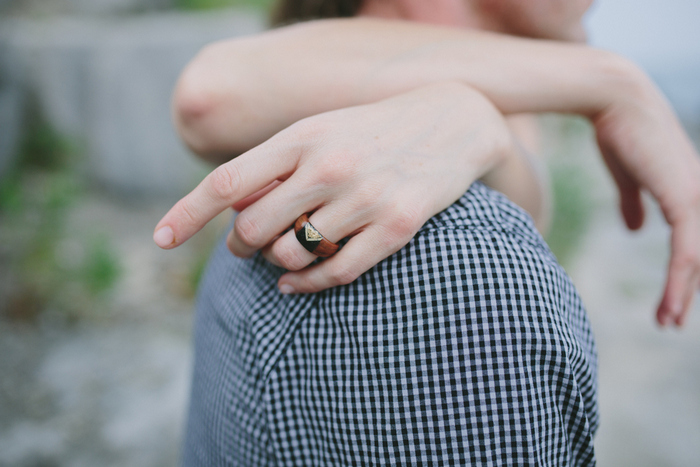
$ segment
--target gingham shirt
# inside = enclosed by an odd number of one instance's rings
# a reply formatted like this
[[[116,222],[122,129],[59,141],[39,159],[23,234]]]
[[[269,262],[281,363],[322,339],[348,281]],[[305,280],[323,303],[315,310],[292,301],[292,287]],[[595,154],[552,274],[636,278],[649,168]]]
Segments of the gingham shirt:
[[[460,200],[428,221],[410,243],[350,284],[314,294],[284,296],[277,291],[276,282],[282,272],[259,256],[247,261],[233,257],[222,242],[214,254],[200,290],[196,320],[193,388],[183,460],[186,466],[505,465],[595,465],[592,436],[597,426],[595,346],[587,317],[573,285],[535,229],[529,216],[501,195],[477,182]]]

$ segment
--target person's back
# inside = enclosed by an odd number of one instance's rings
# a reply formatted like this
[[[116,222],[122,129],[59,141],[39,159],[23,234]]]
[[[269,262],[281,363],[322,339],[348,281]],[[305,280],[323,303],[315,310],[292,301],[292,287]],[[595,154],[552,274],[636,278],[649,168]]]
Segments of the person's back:
[[[595,349],[586,314],[571,282],[533,226],[529,216],[503,196],[478,182],[457,202],[428,221],[410,243],[348,285],[304,295],[280,295],[275,284],[283,271],[258,256],[247,261],[231,256],[222,241],[204,277],[198,301],[194,383],[184,458],[184,465],[516,465],[587,465],[594,462],[592,438],[597,426]]]
[[[503,115],[546,111],[582,114],[594,123],[599,145],[620,189],[623,213],[630,229],[642,225],[641,187],[649,190],[659,202],[673,230],[673,248],[665,294],[658,311],[659,322],[681,324],[700,279],[697,242],[700,214],[697,156],[669,107],[643,73],[621,58],[585,47],[389,21],[357,19],[316,22],[208,47],[185,70],[175,95],[175,118],[184,141],[199,154],[221,164],[157,224],[153,239],[163,248],[177,248],[218,213],[232,206],[239,211],[227,247],[242,260],[231,256],[223,241],[214,254],[200,291],[196,321],[194,382],[184,456],[184,465],[382,465],[389,464],[486,465],[594,465],[592,438],[597,426],[595,349],[587,317],[570,281],[535,230],[528,216],[503,196],[478,182],[452,204],[476,178],[500,169],[505,155],[520,157],[522,150]],[[580,39],[580,17],[589,3],[546,0],[527,2],[496,0],[444,0],[428,3],[421,0],[350,0],[344,4],[377,6],[376,16],[451,25],[469,5],[481,7],[486,20],[516,21],[491,30],[552,39]],[[317,236],[331,243],[346,237],[344,248],[316,265],[314,252],[289,228],[304,218]],[[332,1],[288,0],[314,6]]]

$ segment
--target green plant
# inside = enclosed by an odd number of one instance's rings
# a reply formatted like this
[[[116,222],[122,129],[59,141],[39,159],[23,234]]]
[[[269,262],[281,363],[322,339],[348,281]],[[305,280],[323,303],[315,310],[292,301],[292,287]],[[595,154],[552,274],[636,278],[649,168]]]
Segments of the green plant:
[[[188,285],[192,295],[195,293],[204,274],[213,245],[209,248],[202,248],[191,262],[190,265],[190,269],[188,273]]]
[[[586,233],[593,211],[594,204],[590,192],[593,181],[582,163],[582,158],[594,156],[586,152],[590,146],[588,142],[592,136],[590,125],[584,119],[568,117],[558,121],[556,136],[560,143],[556,149],[556,157],[550,158],[549,167],[552,182],[553,206],[552,226],[547,237],[547,242],[560,263],[566,267],[574,257]]]
[[[563,165],[551,165],[552,187],[554,202],[554,210],[551,229],[547,237],[547,241],[552,251],[562,265],[567,266],[576,252],[585,234],[592,212],[592,204],[587,194],[587,186],[586,177],[579,168]]]
[[[47,123],[40,118],[34,117],[29,120],[20,144],[18,163],[20,169],[31,169],[58,170],[69,165],[75,154],[69,139],[59,133]]]
[[[80,172],[78,148],[34,113],[34,118],[25,125],[25,131],[14,166],[0,183],[0,236],[11,245],[7,260],[1,267],[9,269],[12,286],[6,312],[16,318],[31,319],[46,308],[57,308],[72,316],[77,316],[92,308],[96,300],[111,289],[119,279],[121,267],[108,237],[98,233],[68,234],[66,228],[76,203],[86,192],[85,184]]]
[[[80,283],[84,284],[87,291],[94,296],[110,290],[117,282],[120,277],[122,268],[108,236],[104,234],[98,234],[89,240],[85,258],[77,271],[76,277]]]
[[[269,10],[274,2],[274,0],[176,0],[175,4],[176,8],[188,10],[203,10],[219,8],[234,7],[244,7],[267,11]]]
[[[22,206],[22,186],[21,179],[16,172],[12,172],[1,179],[0,182],[0,213],[15,213],[19,212]]]

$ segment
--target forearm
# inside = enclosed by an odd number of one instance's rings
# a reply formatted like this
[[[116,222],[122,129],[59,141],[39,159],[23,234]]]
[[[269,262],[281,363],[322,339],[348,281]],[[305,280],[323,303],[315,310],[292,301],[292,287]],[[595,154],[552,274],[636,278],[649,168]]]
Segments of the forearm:
[[[643,75],[619,57],[584,46],[536,40],[519,39],[482,32],[428,26],[413,23],[357,19],[312,22],[273,31],[255,37],[218,43],[208,47],[192,62],[181,78],[175,96],[175,119],[186,142],[197,152],[224,159],[242,152],[260,143],[295,121],[329,110],[377,101],[430,83],[453,80],[461,81],[482,92],[504,113],[553,111],[593,116],[645,84]]]

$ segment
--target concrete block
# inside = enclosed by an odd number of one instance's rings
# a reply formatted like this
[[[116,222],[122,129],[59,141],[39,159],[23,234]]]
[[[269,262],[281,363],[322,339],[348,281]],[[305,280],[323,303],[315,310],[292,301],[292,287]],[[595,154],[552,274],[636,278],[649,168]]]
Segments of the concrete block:
[[[236,35],[251,34],[262,30],[263,23],[260,17],[239,15],[217,18],[213,16],[167,15],[141,18],[121,23],[105,33],[92,61],[91,74],[91,96],[88,114],[90,118],[89,130],[93,169],[96,176],[110,185],[133,191],[146,192],[177,193],[193,186],[201,177],[203,171],[180,142],[171,123],[170,103],[172,91],[181,70],[200,48],[211,41]]]
[[[21,19],[16,18],[0,24],[5,33],[5,41],[17,57],[16,64],[25,87],[35,95],[45,116],[52,125],[63,134],[73,137],[83,137],[87,119],[86,111],[89,94],[89,77],[90,61],[95,48],[96,39],[101,32],[99,25],[92,21],[83,21],[76,19],[67,19],[58,21]]]
[[[147,14],[117,19],[76,17],[42,20],[22,19],[0,22],[1,35],[19,58],[26,86],[35,93],[49,122],[62,133],[82,141],[87,149],[90,172],[96,181],[110,188],[125,192],[178,194],[191,187],[201,176],[204,166],[196,161],[181,144],[171,124],[170,101],[172,90],[182,68],[207,43],[225,38],[255,33],[264,29],[264,18],[259,14],[227,10],[222,12]]]
[[[12,14],[49,15],[63,14],[76,15],[107,15],[122,14],[169,8],[173,6],[174,0],[0,0],[0,12],[8,12]]]

